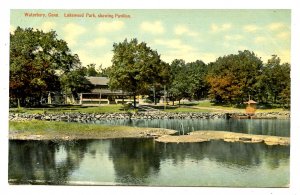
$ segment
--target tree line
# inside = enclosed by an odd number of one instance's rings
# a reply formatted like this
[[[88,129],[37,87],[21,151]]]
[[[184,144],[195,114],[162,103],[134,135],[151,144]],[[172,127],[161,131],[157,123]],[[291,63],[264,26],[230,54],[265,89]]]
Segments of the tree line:
[[[112,61],[112,65],[109,69],[108,74],[110,79],[109,86],[113,89],[121,89],[135,95],[148,95],[155,94],[164,96],[167,94],[161,94],[164,90],[168,93],[167,95],[171,101],[179,101],[183,99],[196,100],[207,98],[217,103],[235,105],[242,104],[250,98],[264,104],[279,104],[286,107],[290,107],[290,64],[281,62],[280,58],[276,55],[271,56],[266,64],[253,52],[246,50],[237,52],[239,54],[231,54],[220,57],[214,62],[206,64],[200,60],[193,62],[186,63],[183,59],[175,59],[169,64],[164,62],[160,59],[160,55],[149,47],[144,42],[138,43],[137,39],[133,39],[129,42],[126,38],[123,42],[114,44],[113,49],[114,54]]]
[[[49,93],[55,93],[63,96],[72,95],[77,99],[79,98],[78,93],[91,91],[92,87],[91,83],[86,78],[86,76],[98,76],[105,73],[104,69],[100,72],[96,69],[95,64],[90,64],[86,66],[82,66],[78,55],[72,53],[67,44],[64,40],[58,38],[55,31],[45,32],[37,29],[29,28],[23,29],[19,27],[10,35],[10,63],[9,86],[9,92],[10,102],[12,105],[25,106],[39,106],[42,102],[43,98],[48,96]]]
[[[194,62],[186,62],[182,59],[175,59],[170,63],[164,62],[156,50],[151,49],[145,42],[138,42],[137,38],[113,44],[112,66],[108,68],[96,67],[96,64],[82,65],[78,55],[72,53],[65,41],[58,38],[55,31],[46,32],[36,29],[29,28],[23,29],[19,27],[10,36],[10,72],[9,93],[10,99],[22,106],[30,106],[41,103],[41,99],[50,93],[71,94],[78,99],[78,93],[91,91],[92,86],[85,76],[109,76],[109,89],[114,90],[121,89],[134,97],[141,95],[148,95],[154,102],[157,97],[167,96],[170,101],[179,101],[183,99],[195,100],[208,99],[217,103],[239,105],[251,98],[260,103],[269,104],[278,104],[285,107],[290,107],[290,64],[281,62],[280,58],[274,55],[265,63],[253,52],[247,50],[220,57],[214,62],[206,63],[199,59]]]

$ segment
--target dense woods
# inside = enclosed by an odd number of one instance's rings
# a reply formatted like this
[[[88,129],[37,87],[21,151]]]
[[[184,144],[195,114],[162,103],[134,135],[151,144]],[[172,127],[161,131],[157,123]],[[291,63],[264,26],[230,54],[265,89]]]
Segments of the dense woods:
[[[10,36],[10,99],[22,106],[30,106],[42,103],[41,99],[51,92],[66,94],[72,94],[76,97],[78,93],[91,90],[91,86],[84,76],[106,76],[110,77],[109,86],[112,90],[121,89],[129,93],[134,97],[138,95],[147,95],[153,99],[167,95],[170,101],[179,101],[183,99],[193,100],[208,99],[217,103],[235,105],[239,105],[250,98],[264,105],[277,105],[284,107],[290,107],[290,64],[281,62],[280,58],[275,54],[265,63],[252,51],[246,50],[220,57],[213,62],[206,64],[201,60],[201,56],[194,62],[186,62],[182,59],[175,59],[169,64],[163,61],[158,52],[149,47],[144,41],[139,43],[137,39],[127,40],[113,45],[112,67],[104,69],[101,64],[98,69],[96,64],[82,65],[78,55],[72,53],[65,41],[57,38],[55,31],[45,32],[31,28],[23,29],[19,27]]]

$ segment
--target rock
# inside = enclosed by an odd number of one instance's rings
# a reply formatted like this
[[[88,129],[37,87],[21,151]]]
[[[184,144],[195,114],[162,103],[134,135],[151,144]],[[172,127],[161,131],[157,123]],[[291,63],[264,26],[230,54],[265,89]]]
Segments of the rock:
[[[50,116],[46,116],[45,115],[44,120],[51,120],[51,117]]]

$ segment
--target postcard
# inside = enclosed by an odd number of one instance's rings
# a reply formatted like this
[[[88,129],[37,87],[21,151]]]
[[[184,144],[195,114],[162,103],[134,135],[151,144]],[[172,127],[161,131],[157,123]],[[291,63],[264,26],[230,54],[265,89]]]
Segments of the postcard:
[[[293,126],[292,77],[292,9],[166,9],[95,9],[74,9],[62,8],[52,9],[10,8],[9,36],[8,113],[7,155],[8,159],[7,183],[11,189],[17,186],[57,186],[77,188],[81,186],[114,189],[165,189],[183,189],[230,190],[247,189],[260,191],[278,189],[288,192],[293,188],[293,144]]]

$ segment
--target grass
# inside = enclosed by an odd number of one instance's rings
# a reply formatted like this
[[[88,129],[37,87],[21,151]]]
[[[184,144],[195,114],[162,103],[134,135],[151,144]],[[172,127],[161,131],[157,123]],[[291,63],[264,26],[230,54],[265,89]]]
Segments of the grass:
[[[106,105],[94,106],[62,106],[39,108],[11,108],[9,112],[16,113],[25,113],[34,114],[51,113],[55,114],[64,113],[74,113],[78,112],[85,113],[122,113],[126,112],[121,104],[116,104],[112,105],[104,104]],[[245,112],[245,105],[241,105],[241,109],[230,105],[217,105],[207,100],[203,101],[197,102],[185,102],[184,104],[172,106],[170,105],[166,106],[166,110],[163,105],[155,105],[157,106],[152,105],[152,107],[163,111],[175,113],[184,112],[236,112],[238,113]],[[266,112],[283,112],[288,110],[281,108],[265,108],[263,109],[257,109],[257,113]],[[130,112],[135,112],[135,110],[130,110]]]
[[[10,112],[17,113],[26,113],[33,114],[50,113],[71,113],[75,112],[88,113],[108,113],[125,112],[122,105],[118,104],[114,104],[116,105],[111,105],[91,106],[69,106],[55,107],[35,108],[19,108],[21,109],[16,108],[12,108],[11,107]]]
[[[94,138],[118,137],[122,136],[126,136],[130,134],[129,132],[134,132],[137,128],[134,127],[122,126],[96,125],[96,124],[71,123],[66,122],[44,121],[32,120],[34,121],[9,121],[9,130],[12,135],[18,139],[29,139],[31,138],[35,139],[34,136],[38,136],[44,139],[62,139],[66,137],[71,137],[75,139]]]
[[[200,110],[196,112],[201,112],[202,109],[204,113],[206,109],[209,112],[214,112],[218,111],[223,112],[229,111],[234,112],[245,112],[245,109],[246,105],[241,105],[239,108],[235,106],[230,105],[226,105],[216,104],[211,102],[207,100],[203,101],[201,101],[196,103],[192,102],[193,103],[186,103],[180,106],[189,107],[192,109],[198,109]],[[289,110],[282,108],[278,108],[274,107],[276,108],[258,108],[256,112],[260,113],[271,112],[284,112],[289,111]],[[189,110],[187,109],[186,109],[187,111]],[[178,107],[181,108],[183,107]],[[178,110],[180,110],[179,108]]]
[[[166,134],[174,133],[174,130],[170,130],[157,128],[135,127],[123,126],[115,126],[94,124],[74,123],[67,122],[49,121],[45,121],[34,120],[30,121],[9,121],[9,139],[34,140],[60,140],[83,139],[104,139],[111,138],[142,137],[147,134],[153,132],[161,135]]]
[[[88,132],[97,131],[101,131],[114,130],[119,128],[123,128],[125,127],[117,126],[98,125],[94,124],[74,123],[55,121],[47,121],[34,120],[30,121],[9,121],[9,129],[15,131],[25,131],[35,133],[43,134],[51,132],[68,133]]]
[[[193,112],[205,112],[205,113],[209,112],[213,112],[213,110],[207,109],[190,108],[184,107],[177,107],[173,108],[175,107],[171,108],[170,107],[168,108],[164,111],[169,112],[176,113],[180,112],[184,113]]]

